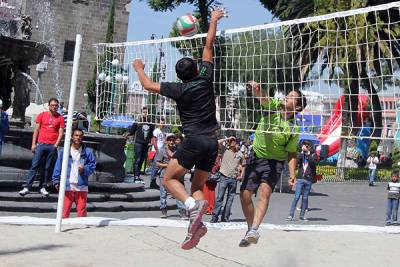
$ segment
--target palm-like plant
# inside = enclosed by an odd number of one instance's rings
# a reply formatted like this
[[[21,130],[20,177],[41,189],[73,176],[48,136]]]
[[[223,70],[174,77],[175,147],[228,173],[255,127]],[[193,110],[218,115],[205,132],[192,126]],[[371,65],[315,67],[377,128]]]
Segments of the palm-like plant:
[[[323,63],[319,70],[321,76],[324,71],[328,76],[330,81],[339,80],[339,86],[344,89],[345,98],[344,110],[355,112],[342,112],[343,124],[342,136],[355,136],[357,129],[356,125],[357,117],[359,88],[365,89],[371,97],[371,102],[374,127],[373,137],[381,138],[382,124],[382,110],[377,92],[384,89],[394,81],[389,79],[398,68],[400,64],[400,45],[397,41],[400,37],[400,28],[391,22],[400,21],[399,12],[393,9],[352,16],[296,25],[285,28],[285,34],[290,37],[295,53],[294,57],[298,67],[294,73],[300,81],[305,81],[316,63]],[[350,0],[259,0],[263,5],[281,20],[294,19],[324,14],[392,2],[387,0],[368,0],[360,1]],[[346,151],[346,142],[342,142],[342,153]]]

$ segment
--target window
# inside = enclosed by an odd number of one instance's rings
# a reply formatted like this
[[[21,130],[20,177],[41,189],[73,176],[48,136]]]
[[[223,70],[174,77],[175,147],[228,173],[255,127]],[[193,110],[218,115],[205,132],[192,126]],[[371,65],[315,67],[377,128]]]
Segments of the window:
[[[63,62],[72,62],[74,57],[75,41],[71,41],[67,40],[65,42],[64,49]]]

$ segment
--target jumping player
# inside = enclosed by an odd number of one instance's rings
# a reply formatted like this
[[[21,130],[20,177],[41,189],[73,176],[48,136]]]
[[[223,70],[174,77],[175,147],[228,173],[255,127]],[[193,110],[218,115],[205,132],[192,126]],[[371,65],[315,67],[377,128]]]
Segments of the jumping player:
[[[210,23],[202,56],[202,62],[198,71],[196,62],[192,59],[186,57],[179,60],[175,67],[178,78],[183,81],[179,83],[166,82],[158,83],[151,81],[144,71],[144,65],[139,58],[132,63],[143,87],[150,92],[157,93],[175,100],[182,124],[185,138],[182,144],[168,164],[164,177],[164,187],[177,199],[184,202],[189,214],[190,218],[187,236],[181,245],[182,249],[191,249],[199,243],[201,237],[206,234],[207,229],[201,221],[203,214],[207,211],[208,203],[204,199],[202,189],[214,164],[218,148],[216,131],[219,127],[216,118],[216,108],[213,84],[213,45],[216,33],[217,23],[225,14],[223,10],[212,10]],[[191,188],[192,196],[189,196],[178,179],[193,167],[195,165],[195,170]]]

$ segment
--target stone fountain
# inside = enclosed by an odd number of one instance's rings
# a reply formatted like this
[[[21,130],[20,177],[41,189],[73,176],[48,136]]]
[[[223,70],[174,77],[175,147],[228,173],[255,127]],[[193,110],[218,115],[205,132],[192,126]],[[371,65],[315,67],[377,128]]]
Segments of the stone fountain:
[[[30,105],[30,92],[36,85],[29,73],[29,66],[38,64],[42,61],[44,56],[52,57],[52,50],[49,44],[30,41],[32,30],[30,17],[22,15],[18,9],[0,0],[0,98],[3,102],[3,109],[6,110],[12,106],[13,108],[12,120],[14,125],[19,126],[11,128],[6,137],[6,142],[3,148],[3,152],[0,158],[0,180],[5,180],[20,181],[24,180],[30,167],[32,156],[32,152],[30,151],[32,136],[32,129],[24,129],[26,125],[25,120],[25,109]],[[98,162],[95,174],[90,178],[92,181],[107,182],[121,182],[126,174],[122,164],[125,160],[124,147],[125,141],[122,137],[114,136],[106,136],[98,134],[87,134],[85,137],[85,143],[92,148],[96,156]]]

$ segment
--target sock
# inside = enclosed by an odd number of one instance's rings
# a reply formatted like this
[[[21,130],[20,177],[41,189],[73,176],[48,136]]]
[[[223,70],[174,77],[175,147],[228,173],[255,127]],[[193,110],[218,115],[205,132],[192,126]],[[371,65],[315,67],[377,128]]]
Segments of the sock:
[[[188,210],[192,209],[195,205],[195,199],[191,197],[188,197],[185,201],[184,203],[186,207]]]
[[[258,230],[258,226],[256,225],[252,225],[251,229],[249,230],[252,231],[256,232]]]

